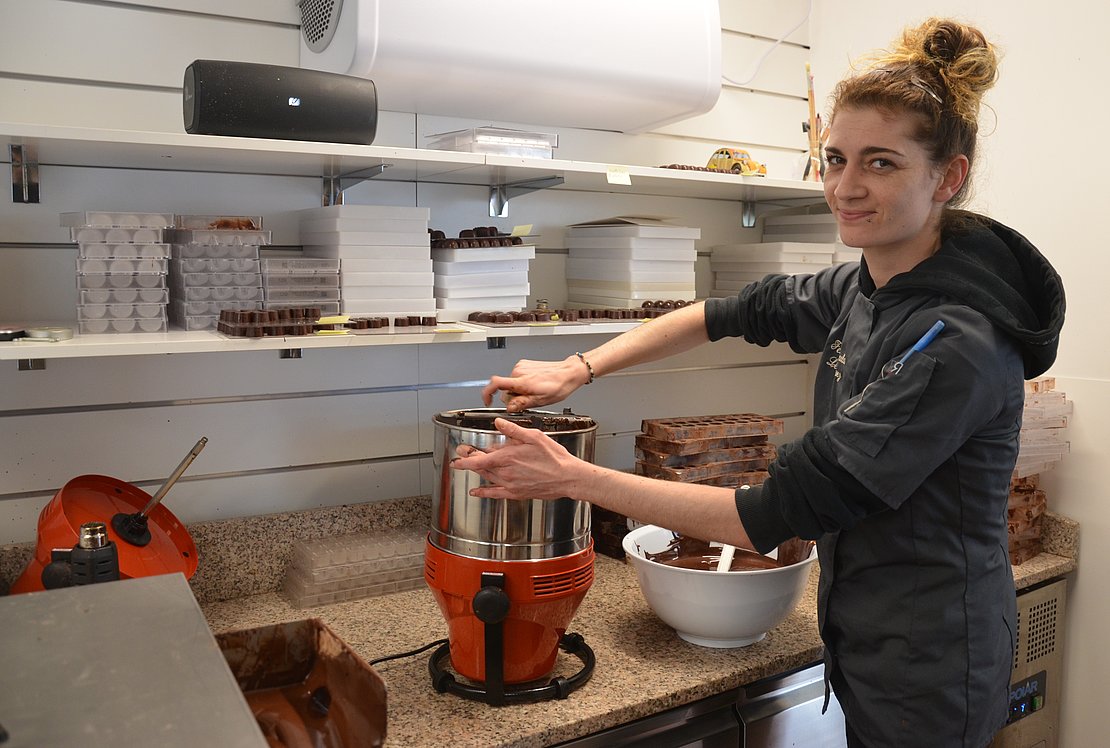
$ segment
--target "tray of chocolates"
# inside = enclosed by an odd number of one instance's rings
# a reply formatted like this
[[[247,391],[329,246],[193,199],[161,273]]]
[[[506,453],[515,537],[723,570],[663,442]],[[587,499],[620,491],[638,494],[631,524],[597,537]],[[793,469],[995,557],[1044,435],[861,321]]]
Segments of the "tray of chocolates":
[[[645,434],[636,435],[635,444],[637,448],[659,454],[672,455],[691,455],[703,452],[743,447],[766,443],[766,435],[757,435],[700,439],[671,440],[652,437]]]
[[[526,237],[503,234],[495,227],[476,227],[461,230],[457,238],[448,238],[443,230],[429,229],[430,245],[432,249],[456,249],[502,247],[523,245]]]
[[[761,484],[767,478],[767,468],[777,455],[777,448],[769,442],[769,435],[783,433],[784,426],[781,420],[757,414],[731,414],[644,419],[635,441],[635,473],[656,479],[730,487]]]
[[[742,447],[711,450],[693,454],[677,455],[653,451],[637,446],[635,450],[636,460],[646,464],[660,467],[679,468],[698,466],[716,462],[727,463],[748,460],[772,459],[777,454],[773,445],[763,444]]]
[[[588,324],[594,322],[629,321],[642,321],[654,318],[693,302],[679,301],[645,301],[641,307],[631,308],[583,308],[579,309],[557,308],[553,309],[543,308],[520,311],[474,311],[469,314],[466,321],[475,324],[489,326],[531,326],[538,325]]]
[[[641,429],[645,435],[668,440],[703,439],[739,436],[781,434],[784,428],[781,420],[757,414],[734,414],[648,419],[642,420]]]

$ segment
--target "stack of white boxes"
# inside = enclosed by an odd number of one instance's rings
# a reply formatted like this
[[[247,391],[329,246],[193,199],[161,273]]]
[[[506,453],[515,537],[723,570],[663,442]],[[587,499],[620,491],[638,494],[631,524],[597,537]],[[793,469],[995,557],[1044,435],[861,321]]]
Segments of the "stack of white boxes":
[[[761,219],[763,226],[763,241],[759,243],[720,245],[712,247],[710,262],[714,283],[710,295],[720,297],[731,296],[751,283],[759,281],[770,274],[796,274],[815,273],[826,267],[848,261],[859,259],[861,253],[838,242],[836,220],[831,214],[785,214],[765,216]]]
[[[80,333],[162,332],[167,330],[167,274],[170,249],[165,240],[168,229],[173,223],[172,214],[89,211],[60,214],[61,226],[70,227],[72,240],[78,243],[77,275],[78,297],[78,329]]]
[[[215,330],[221,310],[254,310],[262,308],[263,295],[258,248],[271,243],[271,232],[261,229],[263,219],[259,216],[186,215],[175,216],[175,227],[172,231],[172,258],[170,262],[170,315],[174,324],[186,330]]]
[[[436,248],[431,250],[435,280],[434,292],[439,316],[445,320],[466,320],[471,312],[484,311],[520,311],[525,308],[530,287],[528,277],[530,260],[535,257],[535,246],[519,244],[508,246],[453,248]]]
[[[616,218],[570,226],[567,232],[568,259],[566,269],[568,307],[589,307],[638,308],[647,300],[673,301],[694,299],[696,295],[695,272],[696,255],[695,240],[700,238],[700,229],[669,225],[657,220],[636,218]]]
[[[430,316],[435,314],[434,284],[428,227],[429,213],[428,208],[379,206],[338,205],[299,211],[300,238],[305,257],[339,259],[340,307],[344,314],[392,317]]]

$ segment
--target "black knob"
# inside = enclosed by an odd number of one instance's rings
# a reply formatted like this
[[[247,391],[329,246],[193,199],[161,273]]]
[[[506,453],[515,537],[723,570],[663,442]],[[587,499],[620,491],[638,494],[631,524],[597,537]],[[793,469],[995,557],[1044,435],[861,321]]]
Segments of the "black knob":
[[[502,622],[507,617],[510,607],[510,601],[508,596],[501,588],[490,586],[484,586],[475,595],[472,602],[474,612],[478,619],[487,624],[494,624]]]

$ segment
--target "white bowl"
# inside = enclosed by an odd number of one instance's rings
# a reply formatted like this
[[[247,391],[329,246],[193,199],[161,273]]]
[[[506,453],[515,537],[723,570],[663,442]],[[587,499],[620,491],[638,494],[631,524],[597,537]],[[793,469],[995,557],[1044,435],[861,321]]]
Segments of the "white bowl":
[[[648,524],[629,532],[623,540],[623,549],[636,570],[641,590],[654,613],[683,639],[701,646],[723,648],[746,646],[763,639],[767,632],[782,622],[798,603],[805,589],[811,567],[816,558],[816,549],[804,561],[785,567],[761,570],[721,572],[676,567],[648,560],[643,554],[662,552],[674,537],[672,531]]]

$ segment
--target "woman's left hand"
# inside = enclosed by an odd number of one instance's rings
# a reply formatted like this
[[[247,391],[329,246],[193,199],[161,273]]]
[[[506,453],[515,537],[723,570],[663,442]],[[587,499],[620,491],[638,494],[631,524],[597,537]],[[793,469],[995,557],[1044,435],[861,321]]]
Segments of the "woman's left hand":
[[[497,418],[493,425],[510,440],[506,443],[485,453],[469,445],[460,445],[457,450],[458,457],[450,462],[453,469],[474,471],[483,479],[483,485],[470,490],[470,495],[482,498],[538,499],[554,499],[573,495],[577,467],[587,464],[572,455],[561,445],[539,430],[520,426],[505,419]]]

